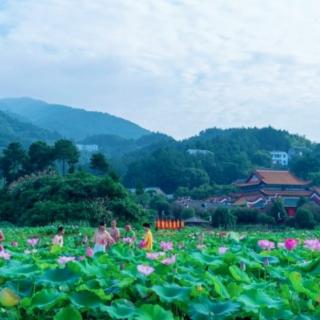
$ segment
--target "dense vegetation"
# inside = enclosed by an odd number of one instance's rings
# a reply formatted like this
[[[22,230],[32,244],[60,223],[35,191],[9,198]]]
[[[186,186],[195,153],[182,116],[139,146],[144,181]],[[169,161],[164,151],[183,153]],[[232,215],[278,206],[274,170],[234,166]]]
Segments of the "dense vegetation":
[[[180,187],[188,188],[191,193],[199,188],[217,190],[216,185],[227,185],[238,179],[244,178],[255,168],[260,167],[269,168],[273,167],[270,154],[271,150],[293,151],[292,167],[299,176],[303,175],[309,177],[311,168],[315,174],[320,171],[319,159],[315,160],[319,147],[299,136],[291,135],[285,131],[276,130],[270,127],[261,129],[232,129],[226,130],[212,129],[201,132],[198,136],[179,142],[172,142],[164,144],[155,149],[150,147],[131,156],[132,161],[128,165],[128,169],[124,178],[125,185],[133,186],[141,184],[145,186],[158,186],[169,193],[175,192]],[[296,149],[303,150],[304,156],[293,155]],[[187,153],[191,149],[201,150],[195,154]],[[307,171],[306,173],[298,170],[300,167]],[[309,154],[311,159],[304,160]],[[308,165],[312,162],[313,166]],[[130,158],[129,154],[126,159]]]
[[[146,252],[136,245],[121,241],[115,245],[105,254],[98,254],[92,257],[92,251],[81,245],[77,238],[85,233],[91,238],[93,230],[89,229],[67,228],[64,248],[52,247],[50,242],[54,231],[51,227],[44,228],[4,229],[7,239],[4,252],[0,256],[1,279],[0,286],[0,318],[10,320],[18,319],[35,320],[92,320],[107,319],[150,320],[203,320],[207,319],[268,320],[315,320],[320,318],[319,291],[320,244],[318,232],[245,233],[223,233],[194,229],[187,229],[180,231],[158,232],[154,233],[155,243],[153,252]],[[138,233],[139,240],[143,234]]]
[[[5,179],[4,184],[0,190],[0,220],[20,225],[44,225],[58,221],[63,222],[82,221],[89,224],[95,224],[102,220],[109,221],[114,217],[122,221],[140,222],[144,219],[148,219],[148,213],[139,206],[135,202],[118,180],[116,174],[110,169],[104,155],[97,153],[92,156],[90,166],[92,173],[83,171],[75,167],[79,159],[79,152],[70,140],[57,140],[54,145],[50,146],[43,142],[36,142],[31,144],[27,152],[19,143],[10,143],[0,158],[0,169]]]
[[[29,123],[26,123],[14,118],[10,115],[0,111],[0,150],[6,146],[11,142],[18,141],[24,145],[27,145],[36,140],[41,140],[51,142],[60,138],[59,134],[51,132],[47,130],[39,128]]]

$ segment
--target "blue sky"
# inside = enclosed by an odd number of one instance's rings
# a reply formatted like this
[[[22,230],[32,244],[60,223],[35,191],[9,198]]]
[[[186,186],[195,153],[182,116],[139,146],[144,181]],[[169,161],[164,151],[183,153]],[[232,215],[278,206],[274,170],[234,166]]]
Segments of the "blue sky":
[[[262,126],[270,125],[305,135],[313,140],[320,142],[320,2],[316,0],[149,0],[0,0],[0,97],[27,96],[38,98],[48,101],[108,112],[131,120],[149,129],[168,133],[177,138],[187,137],[209,127]]]

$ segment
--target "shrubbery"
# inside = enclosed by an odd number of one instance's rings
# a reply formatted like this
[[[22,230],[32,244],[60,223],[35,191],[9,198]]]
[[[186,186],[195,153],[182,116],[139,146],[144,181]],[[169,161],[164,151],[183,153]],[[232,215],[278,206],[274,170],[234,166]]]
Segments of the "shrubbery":
[[[102,220],[110,221],[115,216],[118,220],[135,222],[145,218],[146,212],[137,205],[129,195],[126,190],[119,182],[115,181],[109,176],[99,177],[83,172],[80,172],[63,176],[52,173],[43,173],[24,177],[13,183],[1,191],[0,196],[0,219],[21,225],[43,225],[53,223],[56,221],[65,222],[84,220],[94,224]]]

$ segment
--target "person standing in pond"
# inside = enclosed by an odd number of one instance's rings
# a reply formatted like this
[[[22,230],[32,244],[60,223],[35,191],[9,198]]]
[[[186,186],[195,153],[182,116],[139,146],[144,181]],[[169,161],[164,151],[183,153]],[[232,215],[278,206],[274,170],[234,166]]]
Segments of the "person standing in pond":
[[[134,230],[133,230],[131,225],[130,224],[126,224],[125,228],[124,237],[125,238],[131,238],[134,242],[136,239],[136,235]]]
[[[104,222],[101,222],[98,229],[95,233],[93,240],[94,244],[94,253],[101,252],[105,252],[107,247],[115,242],[114,241],[114,240],[106,229],[105,224]]]
[[[64,228],[61,226],[59,226],[57,232],[57,233],[54,237],[52,241],[52,244],[56,246],[63,247],[64,243],[64,237],[63,239],[64,232]]]
[[[144,223],[143,226],[145,231],[145,235],[144,239],[141,243],[141,247],[146,250],[149,251],[151,251],[153,248],[153,236],[151,231],[151,227],[149,223]]]
[[[117,227],[117,222],[116,220],[112,220],[111,224],[111,228],[110,228],[109,232],[115,243],[119,241],[120,239],[120,232],[118,228]]]

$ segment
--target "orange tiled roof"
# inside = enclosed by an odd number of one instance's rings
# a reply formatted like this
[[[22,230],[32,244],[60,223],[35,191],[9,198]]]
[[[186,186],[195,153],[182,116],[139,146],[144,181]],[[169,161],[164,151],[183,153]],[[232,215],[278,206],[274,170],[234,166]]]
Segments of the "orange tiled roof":
[[[254,174],[256,174],[261,180],[263,182],[267,184],[278,185],[306,185],[310,183],[309,181],[305,181],[298,178],[288,171],[272,170],[263,170],[259,169],[261,170],[256,170]]]

